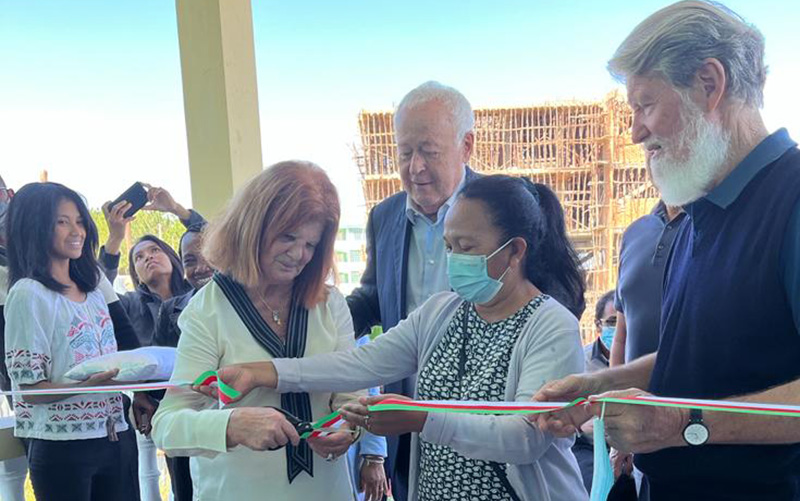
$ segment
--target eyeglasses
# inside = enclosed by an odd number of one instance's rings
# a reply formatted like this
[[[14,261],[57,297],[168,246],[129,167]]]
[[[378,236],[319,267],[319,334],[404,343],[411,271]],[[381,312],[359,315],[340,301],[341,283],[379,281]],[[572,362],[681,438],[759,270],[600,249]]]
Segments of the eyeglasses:
[[[617,316],[613,316],[606,319],[602,319],[597,321],[598,324],[603,327],[616,327],[617,323]]]
[[[0,202],[8,202],[13,198],[14,194],[15,193],[13,189],[5,188],[0,188]]]

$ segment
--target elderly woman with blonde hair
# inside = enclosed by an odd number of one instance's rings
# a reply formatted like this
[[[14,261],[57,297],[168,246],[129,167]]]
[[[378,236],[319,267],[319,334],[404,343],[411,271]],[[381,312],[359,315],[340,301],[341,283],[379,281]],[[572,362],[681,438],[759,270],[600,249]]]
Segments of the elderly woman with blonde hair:
[[[270,360],[279,357],[297,358],[354,348],[353,324],[343,296],[325,283],[333,267],[333,248],[340,212],[337,192],[322,168],[307,162],[292,161],[275,164],[251,180],[207,230],[203,252],[212,266],[219,271],[211,282],[196,294],[178,321],[182,331],[173,380],[192,380],[202,372],[231,364]],[[345,431],[304,441],[278,408],[308,422],[328,414],[357,395],[324,392],[280,394],[263,388],[222,409],[214,399],[191,391],[169,390],[154,418],[153,439],[170,456],[190,456],[196,500],[234,499],[240,501],[268,499],[353,499],[346,461],[337,460],[353,442],[355,434]]]

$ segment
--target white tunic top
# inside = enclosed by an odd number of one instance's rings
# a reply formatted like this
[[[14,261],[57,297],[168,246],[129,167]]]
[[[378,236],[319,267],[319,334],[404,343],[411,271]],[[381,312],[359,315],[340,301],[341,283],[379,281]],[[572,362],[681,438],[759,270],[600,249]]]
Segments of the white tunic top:
[[[84,302],[75,302],[31,279],[21,279],[9,290],[4,312],[6,320],[5,331],[6,347],[5,360],[14,390],[20,389],[19,385],[32,385],[42,381],[57,383],[76,383],[63,376],[68,370],[86,360],[117,351],[113,327],[104,296],[98,288],[88,294]],[[121,393],[76,395],[50,404],[30,404],[17,397],[13,398],[16,417],[15,436],[52,440],[66,440],[99,438],[108,436],[107,425],[110,419],[118,433],[128,428],[123,416]]]
[[[228,500],[242,501],[323,499],[333,501],[354,499],[349,480],[346,459],[328,463],[314,453],[313,478],[303,471],[289,484],[285,450],[257,452],[241,446],[228,450],[226,446],[227,425],[230,414],[235,407],[280,406],[280,393],[262,388],[252,392],[241,401],[219,410],[216,401],[187,389],[169,390],[154,417],[152,436],[157,446],[171,456],[193,456],[190,462],[196,500]],[[173,381],[191,381],[205,371],[232,364],[270,360],[271,356],[251,335],[216,282],[212,281],[194,296],[179,318],[181,330]],[[337,290],[331,288],[328,299],[309,311],[305,356],[355,348],[352,320],[345,300]],[[357,395],[319,392],[309,394],[314,420],[322,417]]]

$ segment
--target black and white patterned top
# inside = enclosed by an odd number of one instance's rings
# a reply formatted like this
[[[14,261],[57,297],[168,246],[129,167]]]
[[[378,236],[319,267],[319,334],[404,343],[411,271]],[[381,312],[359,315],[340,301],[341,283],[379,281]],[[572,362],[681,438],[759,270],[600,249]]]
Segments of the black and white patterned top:
[[[471,303],[463,303],[454,315],[447,331],[418,375],[418,399],[423,400],[466,400],[503,401],[508,369],[513,348],[525,324],[537,308],[548,298],[540,294],[508,319],[490,324],[479,317]],[[418,499],[422,501],[455,500],[510,500],[511,498],[488,461],[467,458],[446,446],[430,443],[420,438],[420,473],[418,487]],[[466,333],[464,318],[466,314]]]

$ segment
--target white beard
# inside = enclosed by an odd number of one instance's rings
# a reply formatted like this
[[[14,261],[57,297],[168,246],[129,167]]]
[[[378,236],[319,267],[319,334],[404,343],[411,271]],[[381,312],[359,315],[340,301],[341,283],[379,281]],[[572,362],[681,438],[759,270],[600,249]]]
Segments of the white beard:
[[[709,192],[724,166],[730,147],[731,138],[730,133],[722,129],[719,124],[706,120],[701,111],[694,103],[684,103],[683,129],[676,139],[666,141],[656,138],[646,141],[645,149],[648,143],[657,143],[662,146],[655,158],[650,160],[648,164],[653,182],[660,192],[662,200],[669,206],[682,206],[697,200]],[[676,158],[676,152],[689,150],[685,159]]]

